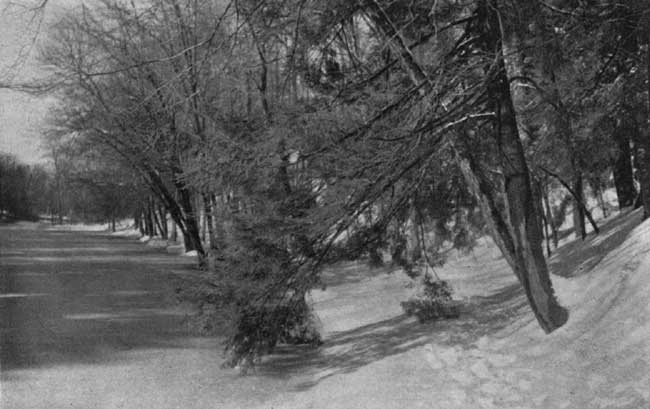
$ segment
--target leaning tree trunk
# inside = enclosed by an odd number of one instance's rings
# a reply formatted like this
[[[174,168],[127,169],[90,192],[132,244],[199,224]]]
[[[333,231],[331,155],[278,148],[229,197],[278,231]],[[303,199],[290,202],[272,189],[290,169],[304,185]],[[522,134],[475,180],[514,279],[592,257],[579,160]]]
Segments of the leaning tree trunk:
[[[205,253],[201,241],[199,227],[197,220],[197,214],[193,208],[191,192],[183,185],[177,182],[177,188],[180,205],[183,211],[183,216],[185,228],[182,232],[185,240],[185,248],[186,252],[196,250],[201,260],[205,255]]]
[[[498,0],[479,2],[485,14],[485,34],[488,47],[499,50],[487,93],[492,99],[498,118],[496,129],[502,161],[507,214],[509,218],[508,231],[501,229],[496,233],[506,236],[502,242],[512,244],[503,246],[502,250],[510,255],[506,258],[523,286],[530,304],[540,325],[546,332],[550,332],[564,324],[568,318],[568,311],[560,306],[555,296],[543,251],[543,238],[532,187],[530,174],[519,132],[507,66],[515,73],[524,70],[516,66],[520,61],[519,51],[522,45],[517,32],[512,26],[513,22],[504,25],[501,20]]]
[[[157,211],[157,207],[154,201],[153,197],[151,197],[149,202],[150,210],[154,223],[154,225],[157,229],[161,238],[166,238],[164,235],[164,231],[161,220],[159,219]]]
[[[526,162],[522,143],[520,139],[505,61],[502,53],[503,39],[509,37],[509,41],[516,46],[515,34],[502,31],[499,0],[478,0],[476,32],[484,41],[482,52],[492,53],[498,49],[497,64],[490,70],[489,93],[499,120],[495,130],[502,156],[504,167],[506,205],[504,210],[498,201],[498,193],[471,155],[471,150],[464,148],[457,149],[461,169],[468,185],[478,199],[495,241],[523,287],[531,307],[540,325],[545,332],[550,332],[565,324],[569,313],[556,301],[543,252],[543,239],[532,190],[529,170]],[[399,33],[375,0],[362,1],[369,9],[372,21],[387,38],[399,57],[400,62],[409,75],[411,81],[424,93],[428,92],[430,82],[424,70],[420,67]]]
[[[514,181],[510,177],[507,198],[509,214],[505,212],[498,199],[498,194],[494,191],[493,184],[487,177],[469,151],[465,149],[464,153],[459,153],[460,167],[469,188],[478,199],[492,238],[500,249],[505,259],[523,286],[528,300],[539,324],[546,333],[550,332],[564,324],[568,316],[567,312],[557,302],[554,295],[542,249],[542,239],[537,218],[532,201],[532,194],[526,194],[525,181]]]
[[[167,218],[167,213],[164,206],[160,205],[159,207],[158,205],[158,210],[159,220],[161,221],[162,231],[163,238],[167,240],[169,238],[169,234]]]
[[[564,324],[568,316],[567,311],[560,306],[555,298],[542,248],[543,241],[528,169],[525,159],[523,147],[519,136],[506,74],[502,69],[501,80],[496,81],[500,91],[500,125],[506,197],[510,220],[510,233],[513,239],[514,248],[505,249],[511,252],[512,267],[525,290],[529,301],[539,323],[545,331],[550,332]]]

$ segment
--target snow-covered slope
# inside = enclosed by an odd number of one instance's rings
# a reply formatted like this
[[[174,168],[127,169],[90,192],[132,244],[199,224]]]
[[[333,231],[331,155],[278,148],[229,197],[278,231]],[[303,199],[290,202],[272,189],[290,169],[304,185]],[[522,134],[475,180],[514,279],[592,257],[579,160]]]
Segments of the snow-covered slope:
[[[514,278],[493,247],[486,242],[471,256],[454,259],[438,273],[453,282],[459,298],[465,300],[464,315],[458,320],[421,325],[401,316],[397,300],[406,298],[411,290],[404,287],[407,280],[401,273],[360,278],[348,272],[354,279],[313,295],[326,335],[326,345],[319,351],[296,356],[292,365],[285,355],[266,363],[267,371],[275,365],[299,373],[310,372],[309,380],[264,406],[276,408],[571,408],[650,408],[650,220],[638,226],[639,212],[622,215],[605,225],[602,234],[563,248],[550,262],[555,269],[567,274],[566,267],[572,267],[571,278],[553,277],[558,297],[571,311],[570,322],[550,335],[545,335],[538,327]]]

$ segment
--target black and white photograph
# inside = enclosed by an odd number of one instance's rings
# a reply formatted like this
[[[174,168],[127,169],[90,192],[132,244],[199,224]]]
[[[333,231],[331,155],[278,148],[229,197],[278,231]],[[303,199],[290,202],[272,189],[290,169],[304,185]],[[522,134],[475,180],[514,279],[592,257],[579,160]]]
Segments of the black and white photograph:
[[[0,409],[650,409],[650,0],[0,0]]]

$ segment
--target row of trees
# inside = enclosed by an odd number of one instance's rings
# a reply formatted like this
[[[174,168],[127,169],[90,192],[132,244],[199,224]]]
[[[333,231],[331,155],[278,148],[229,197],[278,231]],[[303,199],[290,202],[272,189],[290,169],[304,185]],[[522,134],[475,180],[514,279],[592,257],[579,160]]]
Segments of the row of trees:
[[[145,212],[139,208],[141,202],[146,201],[145,193],[138,178],[126,167],[107,156],[101,157],[72,148],[75,141],[49,140],[51,166],[23,164],[13,155],[0,153],[0,214],[5,219],[34,220],[45,217],[53,223],[76,222],[110,222],[114,231],[117,220],[129,217],[137,217]]]
[[[543,251],[544,237],[555,242],[567,203],[573,201],[575,231],[584,238],[587,218],[598,232],[585,197],[589,193],[604,205],[603,191],[614,183],[621,207],[644,204],[646,217],[650,212],[650,159],[648,153],[648,66],[650,59],[647,2],[627,3],[615,0],[513,2],[504,0],[315,1],[309,0],[151,0],[138,5],[118,0],[104,0],[95,8],[82,7],[63,18],[54,28],[40,58],[52,74],[44,86],[54,90],[60,101],[52,124],[62,135],[72,135],[94,150],[133,170],[182,233],[187,250],[196,250],[205,269],[202,297],[233,313],[230,348],[235,362],[268,350],[285,337],[288,328],[306,316],[305,293],[318,284],[321,268],[337,259],[367,256],[379,263],[387,250],[393,261],[409,269],[442,261],[444,248],[470,246],[477,235],[489,233],[518,278],[541,328],[549,333],[566,322],[567,312],[555,300]],[[555,203],[550,193],[563,188],[570,199]]]
[[[145,200],[146,193],[138,176],[122,161],[112,151],[89,145],[85,139],[74,133],[70,133],[53,127],[44,137],[44,147],[51,166],[51,184],[54,195],[53,220],[62,224],[64,219],[88,222],[109,222],[115,231],[116,220],[134,217],[141,202]]]

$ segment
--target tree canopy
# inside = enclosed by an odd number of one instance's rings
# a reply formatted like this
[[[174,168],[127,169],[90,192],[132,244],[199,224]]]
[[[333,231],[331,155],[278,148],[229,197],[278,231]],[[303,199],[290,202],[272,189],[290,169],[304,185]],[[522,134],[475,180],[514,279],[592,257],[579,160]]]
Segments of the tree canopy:
[[[502,0],[366,0],[321,2],[310,0],[150,0],[136,4],[118,0],[101,0],[98,5],[77,8],[54,26],[40,58],[51,74],[48,84],[60,101],[51,125],[62,135],[72,134],[87,151],[112,158],[99,169],[93,168],[98,157],[88,155],[82,173],[113,179],[107,172],[134,172],[181,230],[187,250],[197,250],[204,270],[201,297],[232,312],[230,344],[234,363],[271,350],[309,315],[304,295],[318,284],[322,268],[340,259],[368,257],[371,262],[382,263],[385,255],[409,271],[443,262],[446,248],[469,248],[477,237],[489,233],[519,280],[541,328],[548,333],[563,325],[568,312],[556,302],[543,250],[544,240],[555,239],[567,206],[572,203],[576,235],[586,237],[586,218],[598,232],[586,198],[602,199],[603,190],[614,184],[621,207],[641,204],[650,215],[649,97],[650,36],[647,1],[630,4],[618,0],[513,2]],[[567,200],[551,200],[550,191],[565,190]]]

